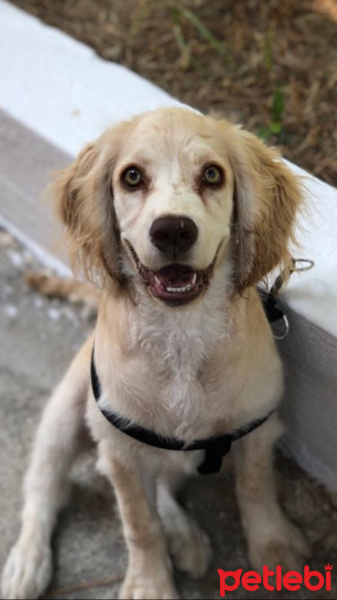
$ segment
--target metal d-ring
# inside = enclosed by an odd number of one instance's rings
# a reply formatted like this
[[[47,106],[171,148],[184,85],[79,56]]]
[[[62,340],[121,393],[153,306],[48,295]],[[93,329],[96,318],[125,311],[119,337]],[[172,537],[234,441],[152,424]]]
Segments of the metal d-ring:
[[[293,272],[302,272],[307,271],[314,267],[315,265],[314,261],[310,259],[298,258],[296,259],[292,259],[292,260],[294,267],[290,270]],[[298,267],[297,264],[300,263],[306,263],[306,266]]]
[[[274,339],[278,340],[282,340],[288,335],[290,328],[289,322],[287,317],[284,313],[282,318],[284,325],[284,332],[280,335],[273,334]]]

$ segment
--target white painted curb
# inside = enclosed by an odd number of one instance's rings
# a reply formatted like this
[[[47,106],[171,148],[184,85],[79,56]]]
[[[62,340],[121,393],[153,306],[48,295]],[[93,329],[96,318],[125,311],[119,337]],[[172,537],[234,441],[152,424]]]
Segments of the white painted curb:
[[[0,56],[6,59],[0,61],[0,107],[13,117],[35,131],[50,142],[71,155],[76,155],[84,145],[97,137],[109,126],[118,121],[160,106],[168,106],[179,103],[162,90],[121,66],[100,59],[93,50],[58,30],[43,24],[35,18],[6,2],[0,0]]]

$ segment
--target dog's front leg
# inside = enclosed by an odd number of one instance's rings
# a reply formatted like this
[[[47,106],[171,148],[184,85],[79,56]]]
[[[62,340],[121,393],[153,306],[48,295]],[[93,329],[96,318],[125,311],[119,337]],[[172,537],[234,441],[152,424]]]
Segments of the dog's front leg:
[[[156,510],[156,487],[155,474],[150,478],[146,473],[146,479],[138,464],[124,464],[111,456],[108,449],[101,444],[99,450],[100,454],[99,467],[108,478],[114,487],[122,519],[124,534],[129,553],[129,562],[126,576],[120,592],[120,599],[173,599],[178,597],[174,587],[171,564],[161,523]]]
[[[81,448],[82,437],[85,432],[85,411],[89,381],[89,369],[92,341],[88,340],[76,357],[46,406],[38,431],[31,461],[26,477],[24,493],[25,499],[22,515],[22,525],[19,537],[11,551],[4,569],[2,580],[2,593],[4,598],[13,600],[38,598],[45,591],[52,573],[51,537],[58,513],[67,500],[69,488],[69,474],[74,459]]]
[[[242,520],[247,540],[250,561],[257,570],[262,571],[264,564],[273,569],[278,565],[288,569],[299,569],[303,560],[308,552],[308,547],[299,530],[284,515],[278,502],[273,473],[273,444],[282,432],[282,426],[274,414],[267,422],[253,432],[234,444],[234,450],[236,462],[236,487]]]

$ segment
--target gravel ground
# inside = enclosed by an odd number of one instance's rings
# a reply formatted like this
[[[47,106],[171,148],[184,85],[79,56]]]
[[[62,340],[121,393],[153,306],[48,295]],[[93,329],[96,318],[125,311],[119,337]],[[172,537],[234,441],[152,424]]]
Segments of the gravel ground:
[[[73,355],[82,343],[92,326],[80,309],[43,298],[28,288],[23,280],[26,269],[40,268],[34,258],[4,231],[0,231],[0,327],[1,335],[0,356],[0,423],[0,480],[1,484],[0,505],[0,569],[18,532],[22,477],[26,467],[34,433],[42,407]],[[50,588],[54,598],[117,598],[119,583],[111,583],[101,587],[93,585],[97,580],[117,577],[125,571],[126,553],[113,493],[107,483],[94,470],[94,457],[87,456],[73,472],[74,485],[72,498],[68,508],[62,513],[54,539],[55,555],[55,573]],[[214,558],[206,578],[197,582],[177,574],[177,585],[182,598],[219,598],[219,581],[217,569],[232,570],[249,568],[233,487],[233,476],[229,473],[211,478],[194,478],[182,494],[182,502],[210,536],[214,552]],[[310,567],[324,572],[324,564],[329,563],[337,566],[337,498],[312,480],[287,458],[277,455],[277,474],[282,503],[287,513],[301,528],[310,542],[313,550]],[[301,599],[309,597],[305,590],[294,592],[268,592],[264,590],[249,592],[240,589],[225,595],[233,600],[250,598]],[[311,599],[337,599],[337,579],[333,570],[331,591],[310,592]],[[70,586],[87,585],[87,589],[74,591]]]

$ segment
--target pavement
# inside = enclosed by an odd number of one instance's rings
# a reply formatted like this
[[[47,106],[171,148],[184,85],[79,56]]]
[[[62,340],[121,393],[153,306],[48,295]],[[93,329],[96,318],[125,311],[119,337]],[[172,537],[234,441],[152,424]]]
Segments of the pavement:
[[[94,324],[81,308],[43,298],[24,284],[24,274],[27,269],[37,269],[41,266],[28,250],[21,246],[5,230],[0,230],[0,368],[1,372],[0,385],[0,480],[1,484],[0,505],[0,569],[19,531],[19,515],[22,502],[22,482],[40,413],[50,394],[73,356],[91,330]],[[73,492],[69,506],[62,512],[53,541],[55,561],[54,576],[47,597],[62,598],[118,598],[119,577],[125,572],[127,557],[114,495],[108,483],[96,473],[94,465],[95,457],[87,455],[75,468],[73,474]],[[294,592],[285,591],[271,592],[261,589],[255,593],[241,589],[227,593],[226,597],[236,599],[255,598],[304,598],[337,599],[337,496],[309,478],[293,461],[277,453],[277,476],[282,505],[291,519],[299,525],[312,546],[313,554],[309,562],[310,568],[323,572],[325,563],[334,564],[331,591],[308,592],[304,589]],[[194,581],[180,574],[176,576],[179,593],[184,599],[219,598],[219,583],[218,568],[226,570],[249,569],[246,552],[233,486],[233,476],[229,473],[218,476],[192,479],[182,494],[182,501],[186,508],[199,522],[211,538],[214,554],[213,562],[205,578],[200,581]],[[99,587],[94,584],[108,578],[111,582]],[[87,589],[71,590],[83,584]]]

